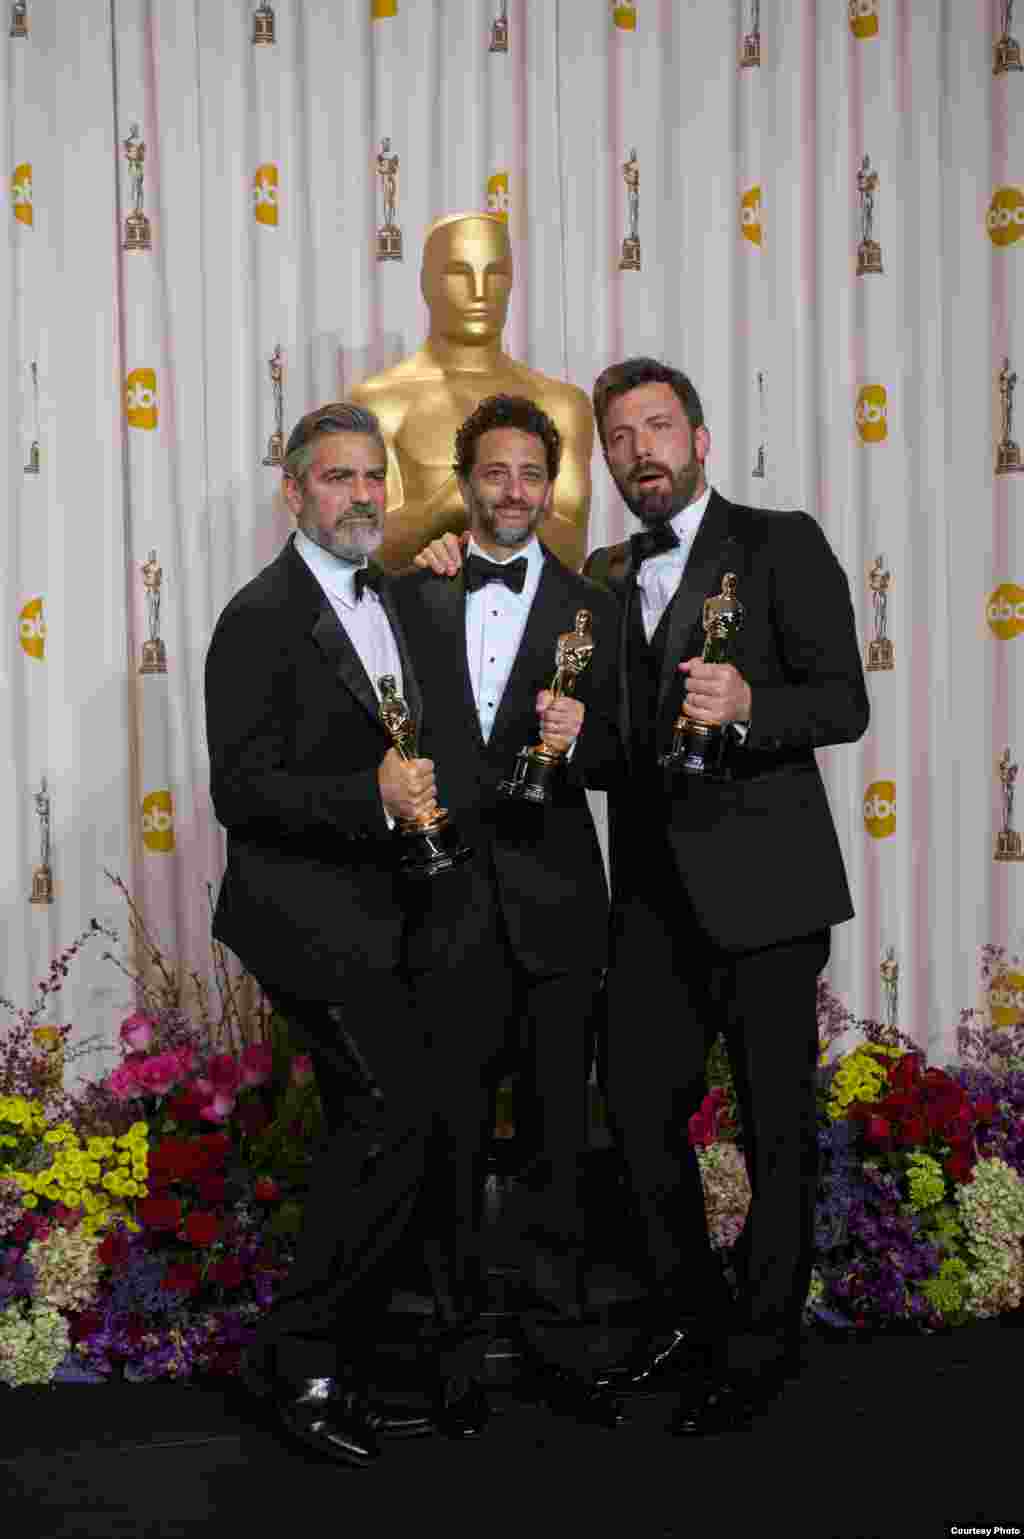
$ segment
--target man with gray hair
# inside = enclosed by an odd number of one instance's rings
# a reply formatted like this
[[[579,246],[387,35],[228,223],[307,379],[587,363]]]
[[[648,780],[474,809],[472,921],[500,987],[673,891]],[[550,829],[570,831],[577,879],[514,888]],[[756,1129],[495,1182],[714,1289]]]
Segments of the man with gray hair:
[[[418,721],[420,694],[385,578],[369,560],[384,536],[386,453],[377,419],[368,410],[338,402],[303,417],[290,435],[284,463],[283,494],[298,526],[279,555],[229,602],[217,622],[206,661],[206,716],[213,806],[227,833],[227,865],[214,917],[213,934],[236,953],[289,1024],[293,1045],[311,1054],[326,1123],[326,1143],[313,1165],[295,1264],[261,1330],[245,1374],[249,1387],[271,1396],[279,1431],[335,1461],[359,1468],[377,1457],[380,1437],[431,1431],[426,1411],[373,1409],[368,1398],[369,1359],[394,1282],[394,1261],[422,1188],[430,1110],[427,1042],[399,968],[403,917],[395,880],[391,828],[432,808],[435,788],[431,761],[401,758],[381,722],[376,681],[390,674]]]

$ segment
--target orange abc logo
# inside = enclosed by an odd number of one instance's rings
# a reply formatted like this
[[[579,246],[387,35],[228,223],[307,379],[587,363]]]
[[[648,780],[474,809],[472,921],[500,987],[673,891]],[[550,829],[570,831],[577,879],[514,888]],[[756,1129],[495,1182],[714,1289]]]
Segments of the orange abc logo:
[[[125,402],[128,421],[131,426],[142,429],[151,430],[156,428],[158,420],[158,409],[155,370],[148,368],[140,368],[131,372],[127,377],[125,389]]]
[[[12,194],[13,210],[15,219],[29,226],[33,225],[33,198],[32,169],[30,163],[24,163],[15,167],[12,180]]]
[[[1024,192],[1017,186],[1004,186],[996,189],[992,197],[986,217],[987,230],[993,245],[1003,247],[1016,243],[1024,234]]]
[[[1005,583],[998,586],[989,597],[986,606],[986,618],[990,629],[997,638],[1007,640],[1014,639],[1024,631],[1024,588],[1012,583]]]
[[[397,16],[397,0],[371,0],[371,15],[373,20],[391,18]]]
[[[741,221],[741,233],[750,242],[759,246],[762,242],[761,206],[761,190],[759,185],[754,185],[742,194],[740,207]]]
[[[855,413],[857,429],[862,441],[869,443],[884,441],[888,434],[887,405],[887,395],[884,386],[875,384],[863,386],[858,394]]]
[[[169,790],[159,790],[149,793],[144,799],[142,805],[142,836],[145,847],[153,852],[164,853],[172,851],[175,845],[172,799]]]
[[[509,180],[508,173],[504,171],[495,172],[488,180],[487,185],[487,210],[507,222],[509,209]]]
[[[895,783],[891,781],[878,781],[870,784],[866,790],[863,806],[863,813],[865,829],[871,836],[879,839],[887,837],[894,833],[896,825],[896,792]]]
[[[256,221],[268,225],[278,225],[278,169],[275,163],[266,163],[257,167],[254,178],[254,211]]]
[[[44,658],[46,633],[46,626],[43,616],[43,601],[40,596],[27,602],[19,612],[19,635],[22,648],[27,655],[40,660]]]
[[[1024,974],[1010,970],[993,978],[989,988],[988,999],[991,1014],[992,1026],[999,1028],[1006,1028],[1024,1023]]]
[[[850,27],[854,36],[861,39],[876,36],[879,30],[878,0],[849,0],[848,11]]]
[[[613,17],[614,25],[619,29],[632,31],[636,29],[637,13],[635,4],[623,3],[617,3],[617,0],[613,0]]]

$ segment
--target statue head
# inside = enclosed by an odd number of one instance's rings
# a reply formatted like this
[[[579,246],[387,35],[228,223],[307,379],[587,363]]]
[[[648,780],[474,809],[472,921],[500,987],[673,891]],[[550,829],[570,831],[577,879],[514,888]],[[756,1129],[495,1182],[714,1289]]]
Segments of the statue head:
[[[506,319],[513,278],[513,263],[507,225],[499,216],[481,212],[450,215],[433,222],[425,238],[420,287],[431,316],[430,335],[465,346],[499,343]]]

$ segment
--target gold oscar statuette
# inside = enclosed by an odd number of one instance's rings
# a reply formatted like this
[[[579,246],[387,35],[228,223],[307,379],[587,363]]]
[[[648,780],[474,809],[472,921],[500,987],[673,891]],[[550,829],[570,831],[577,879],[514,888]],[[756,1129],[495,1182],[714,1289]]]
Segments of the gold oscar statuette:
[[[35,905],[52,904],[54,900],[54,886],[52,870],[51,841],[51,807],[45,775],[40,781],[40,791],[34,794],[36,812],[40,822],[40,861],[33,874],[31,895],[28,902]]]
[[[857,253],[857,275],[879,274],[883,272],[881,245],[873,237],[875,198],[879,181],[878,172],[871,169],[869,156],[865,153],[857,174],[857,185],[860,204],[861,237]]]
[[[64,1043],[59,1029],[51,1024],[32,1028],[32,1039],[34,1046],[40,1051],[40,1058],[36,1059],[37,1069],[43,1082],[51,1089],[58,1089],[63,1085],[65,1062]]]
[[[272,7],[266,3],[261,3],[253,15],[253,32],[252,41],[253,45],[270,45],[275,43],[275,17]]]
[[[27,0],[15,0],[12,6],[10,28],[10,38],[26,38],[28,34]]]
[[[631,152],[629,160],[622,165],[622,173],[627,189],[629,233],[623,238],[619,270],[641,270],[641,252],[639,236],[639,165],[635,147]]]
[[[1015,784],[1019,771],[1019,765],[1012,762],[1008,746],[997,764],[997,771],[1000,779],[1003,808],[1003,826],[997,835],[993,859],[997,861],[1024,861],[1024,841],[1021,834],[1012,827]]]
[[[1011,371],[1008,357],[1004,359],[1003,366],[998,378],[1001,412],[1001,439],[997,446],[995,473],[999,475],[1018,473],[1024,470],[1020,447],[1013,439],[1013,398],[1017,381],[1016,371]]]
[[[689,718],[685,701],[674,725],[672,748],[658,761],[671,777],[679,773],[702,776],[709,780],[724,778],[726,752],[729,738],[723,724],[703,724]],[[736,638],[745,621],[746,611],[736,595],[737,578],[734,573],[725,573],[720,593],[705,600],[702,621],[706,637],[701,659],[706,663],[720,664],[731,662]]]
[[[1001,34],[994,45],[993,75],[997,76],[1005,73],[1024,70],[1020,43],[1011,36],[1014,0],[1001,0]]]
[[[36,360],[32,360],[30,367],[33,384],[34,415],[35,425],[35,436],[30,446],[28,462],[24,465],[24,473],[38,475],[40,470],[39,413],[38,377]]]
[[[143,643],[141,664],[139,670],[140,675],[157,674],[167,674],[166,648],[159,635],[159,621],[161,597],[162,570],[157,560],[156,550],[151,550],[147,559],[141,566],[147,612],[148,637]]]
[[[883,556],[879,555],[870,569],[868,575],[874,613],[875,635],[868,642],[866,665],[867,671],[887,671],[894,669],[894,655],[893,644],[886,634],[888,594],[891,583],[891,573],[885,568]]]
[[[554,776],[565,760],[565,752],[548,745],[543,739],[537,745],[519,750],[511,778],[500,783],[499,792],[508,798],[543,803],[550,801]],[[556,671],[550,686],[550,693],[555,697],[574,694],[577,680],[591,662],[594,648],[590,611],[580,609],[575,616],[574,629],[559,636],[556,642]]]
[[[377,260],[403,260],[402,233],[396,222],[396,213],[399,167],[399,155],[391,153],[391,140],[386,136],[381,142],[381,150],[377,158],[377,173],[382,180],[384,223],[378,231],[377,244]]]
[[[263,466],[279,466],[283,464],[285,442],[283,430],[283,365],[281,348],[279,343],[268,361],[268,366],[274,399],[275,427],[268,440],[267,454],[262,461]]]
[[[463,844],[449,813],[435,804],[432,809],[415,820],[397,820],[396,835],[399,841],[398,869],[401,874],[415,880],[431,878],[463,863],[473,854],[472,847]],[[395,677],[385,674],[378,681],[381,719],[400,757],[407,762],[418,757],[416,728],[406,703],[398,696]]]
[[[764,415],[764,374],[759,369],[757,377],[762,435],[757,452],[756,460],[751,472],[752,477],[762,479],[766,477],[766,446],[763,435]]]
[[[488,51],[492,53],[507,53],[509,49],[509,29],[507,0],[502,0],[499,13],[492,23],[491,39]]]
[[[151,224],[143,209],[143,195],[145,148],[139,125],[135,123],[123,145],[131,179],[133,208],[126,217],[123,250],[151,250]]]
[[[761,61],[759,16],[760,18],[760,0],[752,0],[751,30],[743,36],[741,47],[740,62],[740,68],[760,67]]]
[[[899,968],[894,947],[890,946],[879,966],[879,971],[885,996],[887,1024],[891,1029],[896,1027],[899,1009]]]

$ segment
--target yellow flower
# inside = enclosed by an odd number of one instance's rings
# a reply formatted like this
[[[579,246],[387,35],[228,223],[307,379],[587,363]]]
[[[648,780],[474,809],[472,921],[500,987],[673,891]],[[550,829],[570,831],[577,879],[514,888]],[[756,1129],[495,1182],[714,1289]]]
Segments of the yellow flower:
[[[38,1206],[38,1198],[30,1192],[26,1192],[22,1198],[22,1205],[26,1208],[34,1208]]]
[[[117,1157],[118,1164],[123,1166],[131,1164],[132,1154],[127,1150],[123,1150]]]
[[[128,1137],[133,1138],[137,1141],[148,1139],[148,1124],[144,1121],[137,1121],[130,1126],[129,1130]]]
[[[42,1136],[45,1143],[55,1145],[64,1142],[65,1134],[56,1128],[48,1131]]]
[[[123,1183],[122,1191],[125,1195],[131,1197],[137,1196],[139,1189],[137,1183],[133,1180],[128,1180]]]
[[[86,1172],[91,1181],[99,1179],[101,1172],[100,1164],[94,1160],[88,1162],[86,1166]]]

